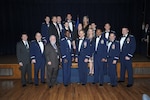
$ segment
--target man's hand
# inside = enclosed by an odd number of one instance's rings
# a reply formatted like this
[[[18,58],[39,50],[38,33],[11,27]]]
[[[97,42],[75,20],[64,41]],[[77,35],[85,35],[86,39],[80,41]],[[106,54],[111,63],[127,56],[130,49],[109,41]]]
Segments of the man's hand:
[[[116,64],[117,62],[117,60],[113,60],[113,64]]]
[[[66,59],[64,59],[64,63],[67,63],[69,61]]]
[[[48,65],[51,65],[52,64],[50,60],[48,63]]]
[[[103,62],[107,62],[107,59],[102,58],[101,62],[102,61]]]
[[[31,62],[32,64],[36,63],[36,60],[34,58]]]
[[[89,60],[87,58],[83,61],[87,63]]]
[[[126,56],[125,59],[126,60],[130,60],[130,57]]]
[[[23,63],[21,62],[18,63],[20,64],[18,65],[23,66]]]
[[[75,58],[75,62],[78,62],[78,58]]]

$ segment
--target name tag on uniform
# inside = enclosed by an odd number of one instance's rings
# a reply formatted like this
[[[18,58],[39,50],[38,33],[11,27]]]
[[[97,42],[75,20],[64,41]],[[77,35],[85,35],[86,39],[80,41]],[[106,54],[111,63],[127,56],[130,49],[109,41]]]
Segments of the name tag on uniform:
[[[112,44],[112,49],[115,49],[115,44]]]
[[[127,39],[127,43],[130,43],[130,38],[128,37]]]
[[[104,40],[102,38],[101,43],[102,44],[104,44]]]
[[[84,42],[84,48],[88,47],[87,46],[87,42],[85,40]]]

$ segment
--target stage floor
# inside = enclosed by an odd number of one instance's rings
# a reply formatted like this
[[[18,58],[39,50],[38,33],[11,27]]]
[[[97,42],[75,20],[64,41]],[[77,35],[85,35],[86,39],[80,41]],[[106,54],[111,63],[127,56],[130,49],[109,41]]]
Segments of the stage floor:
[[[1,80],[0,83],[0,100],[142,100],[142,94],[146,93],[147,94],[150,96],[150,79],[135,79],[133,87],[127,88],[125,83],[118,84],[118,86],[116,87],[111,87],[110,85],[106,84],[105,85],[100,87],[98,84],[93,85],[95,84],[88,83],[87,85],[83,86],[79,84],[75,83],[72,84],[67,87],[64,87],[63,84],[59,84],[50,89],[48,88],[47,84],[39,84],[39,86],[35,86],[32,84],[26,86],[28,87],[22,87],[21,84],[20,80]]]
[[[11,55],[7,56],[0,56],[0,64],[17,64],[17,59],[15,55]],[[150,58],[146,58],[148,57],[142,55],[136,54],[133,58],[133,62],[150,62]]]

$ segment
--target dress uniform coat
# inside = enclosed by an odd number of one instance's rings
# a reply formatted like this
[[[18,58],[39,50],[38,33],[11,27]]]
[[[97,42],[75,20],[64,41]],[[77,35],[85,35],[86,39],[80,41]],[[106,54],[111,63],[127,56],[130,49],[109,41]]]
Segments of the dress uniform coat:
[[[121,74],[120,81],[124,81],[125,79],[125,73],[127,69],[128,75],[128,84],[133,84],[133,72],[132,63],[132,59],[131,58],[132,58],[136,48],[136,44],[135,37],[133,35],[129,35],[129,34],[125,37],[121,37],[124,38],[125,38],[125,40],[121,49],[120,50],[120,57],[121,67],[121,71],[120,76]],[[130,57],[130,59],[131,60],[126,60],[125,58],[126,56]],[[120,41],[121,43],[121,40]]]
[[[44,40],[46,40],[46,44],[49,40],[49,36],[51,35],[50,32],[50,24],[46,24],[44,21],[41,26],[41,32],[43,41]]]
[[[120,46],[119,41],[114,40],[114,41],[108,43],[107,56],[108,70],[108,74],[110,78],[110,82],[112,86],[113,85],[116,86],[117,84],[117,77],[116,64],[113,64],[114,59],[115,60],[118,61],[120,52]]]
[[[62,62],[63,76],[63,81],[64,85],[68,85],[70,83],[71,73],[72,59],[74,56],[73,52],[73,48],[71,44],[71,40],[66,37],[64,38],[62,38],[60,42],[60,47]],[[64,61],[67,60],[67,62]]]
[[[40,75],[41,81],[41,82],[45,82],[44,78],[45,76],[45,57],[44,52],[41,51],[39,43],[38,42],[40,41],[34,40],[31,42],[30,50],[30,54],[31,60],[34,59],[36,60],[36,63],[34,65],[34,81],[37,86],[38,84],[38,74],[40,70],[41,77]]]
[[[102,37],[105,38],[106,42],[106,46],[108,44],[109,38],[110,33],[112,33],[116,34],[115,31],[111,30],[109,32],[104,31],[102,34]],[[108,65],[106,61],[104,64],[104,75],[107,75],[108,73],[108,66],[106,65]],[[108,37],[106,34],[108,33]]]
[[[96,48],[96,38],[98,38],[97,36],[95,39],[95,41],[93,45],[95,46],[93,46],[94,48],[93,47],[94,52],[94,83],[98,83],[99,82],[101,84],[103,84],[104,80],[104,62],[100,61],[104,58],[105,60],[107,56],[107,50],[106,41],[104,37],[102,36],[100,37],[99,38],[100,38],[98,42],[97,51]]]
[[[85,39],[80,40],[82,39],[77,39],[76,44],[76,56],[78,59],[78,63],[79,73],[79,77],[80,83],[85,84],[87,83],[87,71],[88,67],[87,69],[88,63],[83,61],[87,58],[88,60],[90,57],[90,44],[88,39],[84,38]],[[80,50],[79,49],[79,44],[81,40],[82,42]]]

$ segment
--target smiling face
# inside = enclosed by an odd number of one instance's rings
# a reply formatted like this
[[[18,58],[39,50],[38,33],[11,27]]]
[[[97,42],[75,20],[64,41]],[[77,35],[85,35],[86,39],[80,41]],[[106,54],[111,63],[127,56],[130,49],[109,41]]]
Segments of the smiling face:
[[[124,35],[128,34],[129,31],[128,28],[122,28],[122,34]]]
[[[109,31],[111,27],[109,23],[106,23],[104,27],[106,31]]]
[[[83,30],[82,30],[80,31],[79,32],[79,37],[82,38],[83,38],[85,34]]]
[[[45,22],[48,23],[50,22],[50,19],[47,15],[45,18]]]
[[[56,42],[56,37],[53,35],[51,35],[49,39],[51,44],[55,44]]]
[[[37,41],[41,41],[42,37],[41,33],[37,32],[35,36],[35,37]]]
[[[116,37],[114,33],[110,33],[109,38],[110,41],[114,41]]]
[[[66,16],[67,20],[71,21],[69,20],[72,20],[72,15],[71,14],[67,14],[67,18]]]
[[[57,16],[57,23],[61,23],[62,19],[61,20],[61,16]]]
[[[101,29],[97,29],[96,32],[96,36],[100,36],[102,34],[102,30]]]
[[[28,37],[27,34],[22,34],[21,40],[22,39],[23,41],[27,41]]]

